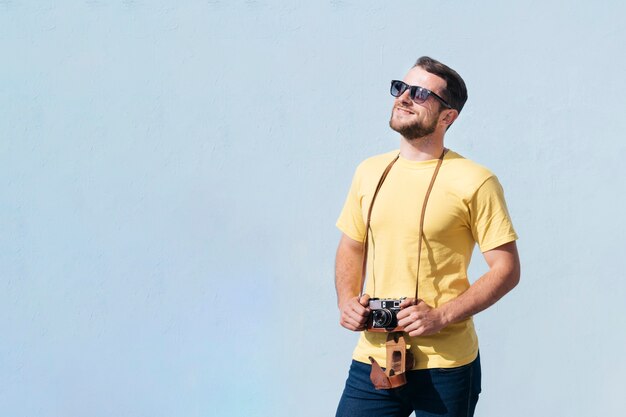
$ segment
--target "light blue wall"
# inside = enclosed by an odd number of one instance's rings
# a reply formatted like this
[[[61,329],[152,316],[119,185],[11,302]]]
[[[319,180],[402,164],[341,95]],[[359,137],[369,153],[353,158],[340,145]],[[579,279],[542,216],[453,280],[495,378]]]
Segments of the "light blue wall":
[[[626,95],[626,8],[621,1],[419,2],[337,1],[310,2],[248,1],[3,1],[0,9],[0,415],[9,417],[95,416],[332,416],[345,378],[356,335],[339,328],[333,288],[334,252],[339,235],[334,225],[356,164],[367,156],[396,148],[399,138],[386,126],[390,112],[389,79],[401,77],[419,55],[429,54],[458,70],[468,83],[470,100],[446,140],[449,147],[493,169],[502,181],[517,229],[523,265],[523,283],[500,303],[477,317],[484,376],[479,416],[618,416],[626,407],[622,374],[626,374],[626,287],[624,275],[626,120],[623,115]],[[479,254],[470,269],[474,278],[486,269]]]

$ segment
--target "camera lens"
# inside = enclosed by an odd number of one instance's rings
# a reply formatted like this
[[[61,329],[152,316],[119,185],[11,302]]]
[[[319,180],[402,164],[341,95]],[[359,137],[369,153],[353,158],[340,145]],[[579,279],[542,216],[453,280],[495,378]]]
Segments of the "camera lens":
[[[392,313],[386,309],[382,309],[378,310],[373,310],[373,323],[375,327],[386,327],[390,325],[392,321],[393,317]]]

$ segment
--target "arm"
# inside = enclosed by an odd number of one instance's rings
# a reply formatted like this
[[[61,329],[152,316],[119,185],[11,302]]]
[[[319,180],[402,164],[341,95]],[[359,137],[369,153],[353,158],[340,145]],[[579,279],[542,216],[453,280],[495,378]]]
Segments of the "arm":
[[[515,241],[483,253],[490,270],[481,277],[466,291],[455,299],[437,308],[433,308],[427,305],[421,300],[406,299],[401,305],[402,309],[398,314],[399,325],[403,326],[410,336],[430,335],[438,332],[448,325],[460,321],[480,312],[491,306],[517,285],[520,279],[520,263]]]
[[[354,331],[363,330],[366,321],[369,314],[369,295],[363,295],[359,300],[359,295],[360,291],[363,250],[363,244],[348,237],[347,235],[343,234],[338,246],[336,255],[335,276],[335,283],[337,295],[337,301],[340,312],[340,322],[341,326]]]

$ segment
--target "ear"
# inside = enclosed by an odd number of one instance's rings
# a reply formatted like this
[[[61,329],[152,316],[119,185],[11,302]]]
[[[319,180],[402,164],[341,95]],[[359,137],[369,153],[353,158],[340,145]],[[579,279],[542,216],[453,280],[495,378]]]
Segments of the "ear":
[[[448,127],[458,118],[459,113],[457,110],[453,109],[448,109],[441,113],[442,117],[441,116],[440,121]]]

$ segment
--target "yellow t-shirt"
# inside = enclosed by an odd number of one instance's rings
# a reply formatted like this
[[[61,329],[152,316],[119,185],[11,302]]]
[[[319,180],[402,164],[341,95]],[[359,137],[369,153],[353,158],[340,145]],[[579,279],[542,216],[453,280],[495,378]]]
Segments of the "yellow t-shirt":
[[[427,204],[425,217],[420,270],[419,297],[432,307],[437,307],[455,298],[470,287],[467,272],[475,242],[483,253],[517,239],[507,210],[502,188],[497,179],[490,171],[452,151],[447,151]],[[372,211],[365,292],[373,297],[386,298],[413,297],[415,293],[419,221],[425,194],[433,174],[437,160],[415,162],[400,157],[389,173],[378,195]],[[415,357],[415,369],[456,367],[469,363],[477,357],[478,343],[472,318],[448,326],[435,335],[410,338],[410,348]],[[376,187],[384,169],[399,152],[394,151],[367,159],[358,166],[345,204],[337,223],[338,229],[354,240],[363,241],[368,210]],[[369,364],[368,356],[372,356],[381,364],[385,364],[386,352],[385,345],[386,333],[365,332],[361,335],[353,355],[355,360]]]

